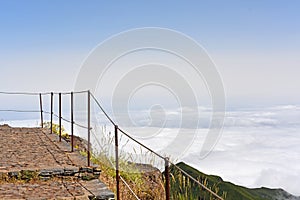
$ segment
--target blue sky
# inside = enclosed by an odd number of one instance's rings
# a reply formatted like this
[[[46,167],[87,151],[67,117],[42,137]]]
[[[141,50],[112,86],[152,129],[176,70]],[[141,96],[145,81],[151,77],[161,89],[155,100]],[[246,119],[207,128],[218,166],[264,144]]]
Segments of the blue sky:
[[[161,27],[173,29],[188,35],[193,38],[205,48],[215,62],[223,78],[229,106],[241,104],[251,105],[280,104],[296,104],[300,99],[300,95],[296,93],[300,88],[300,83],[298,79],[300,60],[300,25],[300,1],[154,1],[47,1],[1,1],[0,2],[0,67],[1,71],[0,90],[37,91],[62,90],[72,90],[77,74],[84,59],[95,46],[110,36],[129,29],[144,27]]]
[[[149,26],[165,27],[184,32],[193,37],[200,42],[213,42],[209,46],[216,46],[218,50],[223,47],[229,42],[236,47],[240,46],[238,42],[249,45],[248,48],[252,46],[254,42],[263,42],[271,46],[276,41],[283,45],[297,39],[299,31],[299,16],[298,9],[300,5],[299,1],[243,1],[191,1],[187,2],[171,1],[147,1],[111,2],[91,1],[87,2],[79,1],[14,1],[1,1],[1,33],[5,38],[4,43],[6,48],[20,47],[21,44],[35,44],[38,46],[48,45],[50,49],[55,47],[59,44],[65,50],[73,46],[63,46],[61,43],[65,45],[75,45],[74,42],[80,47],[89,47],[88,40],[94,47],[94,42],[98,42],[111,35],[118,32],[133,28]]]

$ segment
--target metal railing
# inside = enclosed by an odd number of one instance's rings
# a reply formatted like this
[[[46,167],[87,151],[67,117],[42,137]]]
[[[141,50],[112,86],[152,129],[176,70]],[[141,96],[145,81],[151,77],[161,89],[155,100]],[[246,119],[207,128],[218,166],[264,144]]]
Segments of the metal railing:
[[[71,136],[70,135],[71,143],[71,152],[75,151],[74,150],[74,125],[81,128],[86,129],[87,133],[87,166],[91,166],[91,157],[92,153],[91,142],[91,99],[96,106],[100,109],[102,113],[109,122],[113,127],[114,133],[114,151],[115,161],[111,163],[115,171],[116,179],[116,199],[120,200],[120,183],[123,183],[129,190],[132,194],[135,199],[140,199],[130,186],[126,181],[124,177],[120,173],[120,148],[119,144],[120,140],[120,137],[124,136],[125,137],[158,158],[164,162],[164,185],[165,199],[170,200],[171,196],[170,189],[170,166],[172,166],[199,186],[205,190],[215,199],[224,200],[217,193],[213,191],[207,186],[202,183],[198,180],[170,161],[168,157],[163,156],[140,142],[118,126],[112,119],[104,109],[100,103],[94,95],[89,91],[67,92],[47,92],[43,93],[17,92],[0,92],[0,94],[5,95],[24,95],[37,96],[39,99],[39,109],[29,110],[7,109],[0,110],[0,112],[12,112],[35,113],[39,113],[40,117],[41,127],[43,127],[44,121],[44,114],[48,114],[50,117],[50,131],[52,134],[54,118],[55,116],[58,120],[59,132],[59,142],[62,138],[62,120],[70,124]],[[79,123],[74,120],[74,94],[86,94],[86,112],[87,124],[85,125]],[[69,95],[70,109],[70,120],[62,116],[62,95]],[[45,96],[50,96],[50,111],[46,111],[45,106],[43,106],[43,96],[45,99]],[[58,115],[54,111],[54,96],[58,94]]]

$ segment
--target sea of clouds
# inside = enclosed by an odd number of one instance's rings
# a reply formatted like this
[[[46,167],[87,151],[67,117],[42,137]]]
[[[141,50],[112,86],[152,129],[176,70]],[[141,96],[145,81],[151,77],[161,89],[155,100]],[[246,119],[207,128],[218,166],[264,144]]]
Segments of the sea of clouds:
[[[200,123],[197,131],[197,135],[192,144],[184,155],[180,160],[185,162],[205,173],[219,175],[225,180],[241,185],[253,188],[259,187],[282,188],[292,194],[300,196],[299,185],[300,187],[300,106],[292,105],[279,106],[260,108],[233,109],[226,112],[226,116],[222,134],[212,152],[205,158],[200,158],[200,152],[209,126],[210,114],[210,109],[200,108]],[[164,142],[170,140],[178,131],[177,123],[172,124],[172,120],[167,120],[166,124],[170,123],[163,134],[157,135],[155,140],[147,139],[143,142],[155,149],[160,149]],[[176,112],[169,112],[170,118],[176,122]],[[189,127],[183,127],[182,133],[189,134]],[[168,116],[168,111],[164,113]]]
[[[300,196],[299,185],[300,187],[300,106],[292,105],[258,108],[232,109],[226,112],[226,116],[222,134],[212,152],[204,158],[200,158],[200,152],[208,130],[211,113],[211,110],[207,108],[199,108],[200,112],[200,122],[196,136],[187,150],[180,159],[201,171],[208,174],[219,175],[226,181],[253,188],[258,187],[282,188],[292,194]],[[124,123],[124,129],[130,133],[134,131],[133,136],[151,148],[158,151],[171,142],[180,129],[178,126],[180,119],[180,110],[162,111],[161,109],[156,112],[155,110],[149,111],[132,112],[131,117],[140,128],[127,127]],[[8,123],[14,126],[36,126],[39,124],[38,120],[4,121],[2,119],[1,124]],[[163,130],[159,129],[155,125],[156,121],[155,116],[159,117],[164,116],[166,120]],[[191,131],[190,127],[182,127],[180,134],[189,134]],[[158,134],[154,134],[150,137],[144,137],[158,130]],[[113,131],[112,127],[107,126],[108,131]],[[192,111],[190,115],[192,121],[194,120]],[[67,131],[69,130],[69,126],[65,124]],[[157,125],[161,125],[161,122],[157,121]],[[102,126],[104,122],[98,121]],[[151,123],[151,127],[147,126]]]

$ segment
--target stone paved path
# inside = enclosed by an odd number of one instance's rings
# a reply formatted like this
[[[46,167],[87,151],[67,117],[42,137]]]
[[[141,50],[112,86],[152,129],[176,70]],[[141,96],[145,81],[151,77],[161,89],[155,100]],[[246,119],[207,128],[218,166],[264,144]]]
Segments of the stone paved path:
[[[89,196],[99,196],[101,192],[107,196],[113,196],[113,193],[108,190],[106,186],[97,179],[90,181],[84,181],[80,179],[80,167],[86,166],[86,158],[82,156],[77,152],[70,153],[70,146],[64,141],[58,143],[58,137],[54,134],[50,134],[48,130],[40,128],[12,128],[6,125],[0,126],[0,199],[89,199]],[[19,180],[24,172],[28,172],[39,175],[52,173],[51,170],[58,173],[73,172],[71,176],[67,176],[63,175],[52,177],[46,180],[38,178],[31,180],[24,179]],[[97,188],[99,188],[100,193],[97,193]]]

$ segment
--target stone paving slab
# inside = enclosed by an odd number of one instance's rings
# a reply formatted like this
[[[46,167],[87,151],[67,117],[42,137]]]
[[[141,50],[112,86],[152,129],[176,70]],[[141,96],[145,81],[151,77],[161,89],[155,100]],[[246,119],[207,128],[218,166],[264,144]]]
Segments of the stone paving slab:
[[[0,181],[0,199],[85,199],[89,199],[92,197],[100,197],[94,199],[113,199],[114,194],[98,179],[90,181],[84,181],[80,179],[80,170],[84,169],[87,163],[86,158],[80,155],[79,152],[70,152],[70,145],[63,141],[59,142],[56,134],[50,134],[50,130],[39,128],[12,128],[3,124],[0,128],[0,175],[5,178]],[[29,182],[16,180],[14,178],[19,177],[24,171],[35,172],[43,177],[51,177],[45,181],[41,179],[34,180]]]
[[[57,136],[53,134],[47,134],[45,129],[37,128],[11,128],[7,126],[0,126],[0,172],[17,171],[25,169],[31,170],[53,168],[68,168],[74,166],[79,166],[85,163],[76,163],[69,158],[65,148],[63,144],[58,144]]]
[[[81,181],[81,184],[91,192],[92,193],[87,196],[91,199],[95,198],[98,199],[106,199],[108,198],[113,199],[114,197],[114,193],[107,189],[106,185],[99,180],[100,179],[94,179],[96,180],[88,181]]]
[[[88,199],[88,195],[86,191],[82,187],[82,186],[75,181],[68,181],[57,180],[53,181],[46,181],[34,183],[7,183],[1,184],[0,191],[0,199],[34,199],[38,200],[47,199],[75,199],[73,198],[80,199]]]

